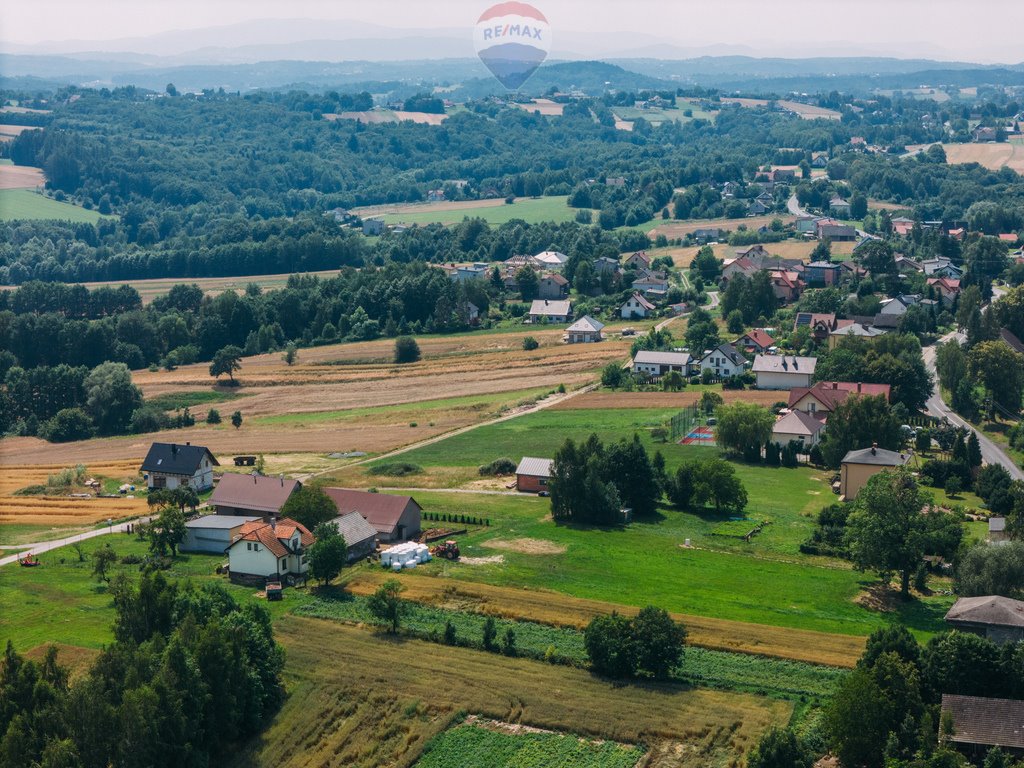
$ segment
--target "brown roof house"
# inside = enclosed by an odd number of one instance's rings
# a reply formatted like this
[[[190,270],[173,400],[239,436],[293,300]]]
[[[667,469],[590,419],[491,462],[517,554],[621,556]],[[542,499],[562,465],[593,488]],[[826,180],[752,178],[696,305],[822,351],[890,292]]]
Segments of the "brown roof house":
[[[823,419],[850,396],[884,396],[888,402],[891,388],[889,384],[875,384],[829,381],[831,382],[818,382],[809,387],[799,387],[791,389],[787,406],[793,410],[798,410]]]
[[[556,273],[552,273],[541,277],[538,283],[537,297],[541,299],[555,300],[567,298],[569,291],[569,283],[567,279],[561,275]]]
[[[324,488],[325,493],[334,501],[340,515],[357,512],[376,529],[379,541],[384,542],[402,541],[417,538],[421,531],[422,508],[412,497],[338,488]]]
[[[911,458],[910,454],[901,453],[873,446],[872,447],[848,452],[841,462],[840,483],[840,496],[842,500],[852,501],[871,477],[883,471],[906,465]]]
[[[956,629],[985,637],[1000,644],[1014,643],[1024,639],[1024,602],[1000,596],[960,597],[945,615],[946,622]]]
[[[291,495],[301,487],[301,483],[295,480],[254,474],[245,474],[225,473],[220,479],[208,503],[215,508],[218,515],[241,516],[274,516],[280,513],[281,508]]]
[[[293,583],[304,579],[308,568],[307,549],[315,540],[312,534],[301,524],[289,518],[269,522],[257,521],[244,523],[227,549],[230,580],[235,583],[251,586],[263,587],[269,582]]]
[[[961,751],[980,760],[994,746],[1018,756],[1024,753],[1024,701],[945,694],[942,697],[940,722],[952,721],[952,734],[944,734],[940,726],[940,739],[953,744]]]

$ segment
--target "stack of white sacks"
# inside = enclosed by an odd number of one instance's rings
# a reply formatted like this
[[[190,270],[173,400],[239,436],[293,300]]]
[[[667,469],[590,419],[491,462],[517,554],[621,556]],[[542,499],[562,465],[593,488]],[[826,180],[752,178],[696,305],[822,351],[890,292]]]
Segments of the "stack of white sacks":
[[[396,572],[406,568],[412,568],[419,564],[430,561],[432,557],[427,546],[416,542],[406,542],[384,550],[381,554],[381,565],[386,568],[390,568]]]

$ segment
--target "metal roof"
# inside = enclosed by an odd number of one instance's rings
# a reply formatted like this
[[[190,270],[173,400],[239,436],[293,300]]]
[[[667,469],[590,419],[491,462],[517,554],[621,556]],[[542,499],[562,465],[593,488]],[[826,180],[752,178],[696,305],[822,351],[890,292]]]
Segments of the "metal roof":
[[[690,364],[692,356],[688,353],[647,350],[639,350],[634,358],[634,364],[674,365],[679,366],[686,366]]]
[[[210,505],[252,510],[267,513],[278,513],[286,501],[301,485],[298,481],[281,477],[273,477],[255,474],[224,473],[209,500]]]
[[[260,516],[242,516],[209,514],[189,520],[185,524],[186,528],[201,530],[221,530],[233,528],[255,520],[259,520]]]
[[[568,300],[547,300],[537,299],[532,302],[529,315],[541,315],[564,316],[571,314],[571,302]]]
[[[141,468],[142,472],[157,472],[175,475],[191,476],[199,469],[203,457],[208,455],[212,465],[219,466],[219,462],[206,447],[198,445],[154,442],[151,446]]]
[[[875,447],[849,451],[842,460],[843,465],[849,463],[855,464],[887,466],[902,466],[908,463],[911,455]]]
[[[603,329],[604,324],[588,316],[584,316],[566,329],[571,332],[599,332]]]
[[[335,518],[332,522],[336,524],[348,547],[376,537],[378,531],[357,512],[351,512]]]
[[[1017,749],[1024,749],[1024,701],[943,694],[941,707],[943,716],[948,715],[952,718],[953,732],[947,738],[956,743],[995,746]]]
[[[544,458],[523,457],[516,470],[516,475],[523,475],[539,477],[550,477],[553,460]]]
[[[1024,602],[1000,596],[992,595],[988,596],[959,598],[945,615],[946,621],[999,626],[1024,627]]]
[[[758,354],[755,358],[752,368],[753,372],[810,374],[814,373],[817,361],[815,357],[803,357],[784,355],[762,355]]]

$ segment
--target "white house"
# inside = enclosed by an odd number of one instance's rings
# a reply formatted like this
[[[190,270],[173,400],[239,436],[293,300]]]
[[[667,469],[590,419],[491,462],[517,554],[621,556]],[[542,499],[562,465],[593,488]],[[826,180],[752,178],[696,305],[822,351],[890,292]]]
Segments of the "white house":
[[[148,488],[152,490],[162,489],[173,490],[179,487],[189,486],[199,493],[213,487],[213,466],[219,466],[219,462],[207,448],[202,446],[193,446],[189,441],[183,445],[174,443],[153,443],[141,467],[141,471],[146,478]]]
[[[772,429],[772,441],[782,446],[787,446],[792,440],[801,443],[808,449],[817,444],[823,435],[825,428],[825,422],[799,410],[794,410],[779,417]]]
[[[549,300],[537,299],[532,302],[529,314],[530,323],[538,323],[544,320],[551,323],[561,323],[568,322],[572,316],[571,300]]]
[[[674,370],[680,372],[685,376],[689,375],[692,359],[690,353],[644,350],[639,350],[633,359],[632,373],[657,377]]]
[[[584,316],[569,327],[566,333],[566,341],[571,344],[582,343],[591,343],[603,340],[602,331],[604,324],[589,316]]]
[[[715,375],[724,378],[740,375],[745,371],[746,359],[734,348],[727,344],[723,344],[709,351],[700,359],[698,366],[701,371],[708,370],[713,371]]]
[[[270,581],[286,581],[290,578],[303,578],[308,570],[306,549],[316,541],[313,536],[304,526],[289,518],[269,522],[255,521],[243,524],[238,535],[228,547],[229,573],[231,582],[252,586],[263,586]]]
[[[756,388],[767,390],[787,390],[799,387],[810,387],[817,361],[815,357],[802,357],[783,355],[759,355],[755,357],[752,369],[757,379]]]
[[[633,293],[631,297],[622,304],[620,309],[621,317],[625,319],[643,318],[647,317],[649,313],[655,310],[655,306],[650,302],[640,293]]]

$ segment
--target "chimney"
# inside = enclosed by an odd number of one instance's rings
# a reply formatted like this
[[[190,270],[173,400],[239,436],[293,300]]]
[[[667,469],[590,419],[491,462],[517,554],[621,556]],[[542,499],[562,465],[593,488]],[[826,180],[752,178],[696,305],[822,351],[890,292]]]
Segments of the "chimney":
[[[192,445],[191,444],[190,441],[186,441],[185,445],[188,446]]]
[[[873,442],[871,449],[871,455],[874,455],[873,456],[877,454],[877,442]]]

